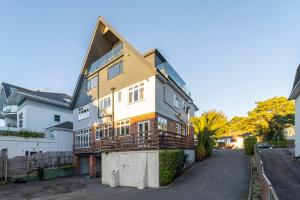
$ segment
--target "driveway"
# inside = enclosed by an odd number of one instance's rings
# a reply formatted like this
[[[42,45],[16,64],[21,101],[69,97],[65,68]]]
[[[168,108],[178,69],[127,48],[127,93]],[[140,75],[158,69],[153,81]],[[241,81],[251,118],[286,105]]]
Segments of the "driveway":
[[[289,154],[287,149],[264,149],[260,150],[263,163],[264,163],[264,169],[267,176],[271,182],[274,187],[279,199],[292,200],[299,199],[300,195],[300,161],[296,159],[291,155]]]
[[[218,150],[213,156],[198,164],[188,173],[184,176],[178,179],[170,186],[166,188],[138,190],[134,188],[125,187],[111,188],[100,184],[101,179],[87,179],[84,177],[75,177],[58,179],[50,181],[40,181],[17,185],[0,186],[0,199],[19,199],[68,200],[98,199],[105,200],[137,200],[141,199],[146,200],[197,200],[242,200],[247,198],[249,186],[249,157],[244,155],[242,151],[236,151]]]

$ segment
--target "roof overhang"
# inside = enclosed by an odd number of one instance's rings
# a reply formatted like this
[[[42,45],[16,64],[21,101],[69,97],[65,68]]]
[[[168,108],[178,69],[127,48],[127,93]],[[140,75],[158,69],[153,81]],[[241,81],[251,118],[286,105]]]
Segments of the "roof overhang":
[[[291,93],[288,99],[290,100],[294,100],[299,96],[300,92],[300,88],[299,84],[300,86],[300,81],[298,81],[296,85],[291,92]]]

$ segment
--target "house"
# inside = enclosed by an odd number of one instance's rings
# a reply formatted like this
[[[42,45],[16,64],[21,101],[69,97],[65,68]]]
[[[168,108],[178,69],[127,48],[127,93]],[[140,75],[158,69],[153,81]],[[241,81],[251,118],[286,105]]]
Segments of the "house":
[[[65,94],[37,91],[35,91],[6,83],[1,83],[0,90],[0,119],[4,120],[4,126],[0,128],[0,149],[8,151],[8,157],[30,155],[37,153],[51,151],[72,151],[73,140],[72,131],[72,123],[73,117],[72,110],[69,109],[71,97]]]
[[[190,161],[194,163],[194,132],[189,120],[198,109],[193,102],[190,92],[185,82],[157,49],[153,49],[142,55],[107,23],[100,17],[97,23],[74,93],[71,105],[73,109],[74,137],[75,146],[74,151],[78,173],[95,176],[101,172],[102,176],[102,183],[110,185],[131,186],[140,188],[149,187],[159,187],[159,152],[163,149],[184,149]]]
[[[299,98],[300,90],[300,64],[297,69],[294,81],[293,86],[291,93],[289,97],[289,100],[295,100],[295,133],[296,131],[295,138],[295,157],[299,157],[300,155],[300,96]]]
[[[240,131],[233,131],[223,136],[218,138],[216,141],[217,146],[222,147],[226,147],[236,149],[243,149],[244,147],[244,139],[249,136],[251,136],[251,133]]]

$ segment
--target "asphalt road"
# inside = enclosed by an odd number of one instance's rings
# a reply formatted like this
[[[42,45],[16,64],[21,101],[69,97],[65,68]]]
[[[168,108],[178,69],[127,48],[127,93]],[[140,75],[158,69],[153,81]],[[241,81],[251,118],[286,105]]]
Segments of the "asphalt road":
[[[8,185],[3,188],[0,187],[0,199],[25,199],[72,200],[94,199],[107,200],[189,200],[242,200],[247,198],[249,186],[249,157],[244,155],[242,151],[226,151],[221,150],[216,152],[213,156],[198,164],[187,174],[178,179],[170,186],[166,188],[138,190],[135,188],[124,187],[112,188],[100,184],[100,179],[87,179],[83,177],[76,177],[66,178],[49,181],[40,181],[18,185]]]
[[[262,149],[260,150],[265,172],[268,178],[272,184],[280,200],[293,200],[300,199],[300,160],[295,159],[292,155],[289,154],[287,149]]]

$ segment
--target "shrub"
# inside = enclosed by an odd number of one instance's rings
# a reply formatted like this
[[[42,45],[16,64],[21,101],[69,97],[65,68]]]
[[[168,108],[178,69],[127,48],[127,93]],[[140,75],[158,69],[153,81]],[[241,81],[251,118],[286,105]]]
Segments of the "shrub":
[[[183,165],[184,155],[184,151],[182,150],[161,150],[159,154],[159,175],[160,185],[163,186],[170,184],[178,174],[182,171]]]
[[[257,140],[255,136],[248,136],[250,137],[246,137],[244,140],[244,150],[245,154],[249,155],[254,154],[254,149],[255,145],[257,142]]]
[[[201,161],[204,160],[207,154],[206,150],[204,146],[205,145],[203,145],[199,143],[198,144],[196,148],[195,155],[196,153],[196,159],[197,161]]]
[[[273,145],[277,148],[282,148],[293,147],[294,145],[294,140],[280,140],[279,142],[275,140],[271,140],[273,141],[269,141],[268,144]]]
[[[37,175],[41,181],[42,180],[44,179],[44,169],[42,167],[38,167],[37,174]]]

